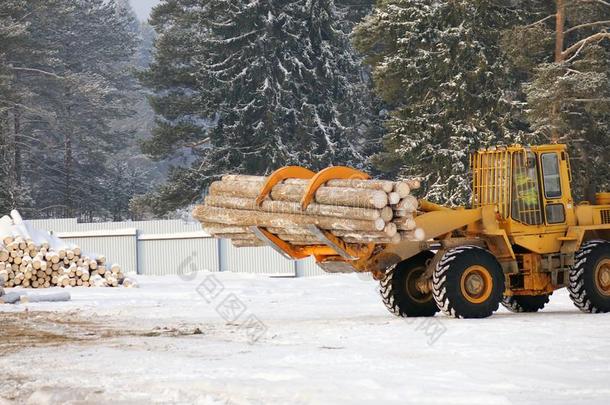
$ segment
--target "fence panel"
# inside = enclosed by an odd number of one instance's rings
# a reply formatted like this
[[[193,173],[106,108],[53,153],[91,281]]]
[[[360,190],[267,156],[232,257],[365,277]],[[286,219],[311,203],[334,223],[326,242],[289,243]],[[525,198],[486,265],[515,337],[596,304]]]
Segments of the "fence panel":
[[[229,240],[221,240],[220,245],[220,253],[222,258],[221,265],[221,271],[241,272],[289,276],[296,276],[295,262],[287,259],[271,248],[267,247],[247,247],[237,248],[232,246]]]
[[[138,242],[138,258],[141,274],[152,275],[186,274],[191,272],[204,270],[213,271],[219,271],[219,251],[218,241],[200,232],[185,234],[161,234],[139,235]]]

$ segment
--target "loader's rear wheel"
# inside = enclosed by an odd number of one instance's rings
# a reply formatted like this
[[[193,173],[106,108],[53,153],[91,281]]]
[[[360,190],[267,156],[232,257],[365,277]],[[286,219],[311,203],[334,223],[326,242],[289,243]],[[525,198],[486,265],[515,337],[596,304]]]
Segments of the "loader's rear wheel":
[[[544,308],[544,307],[549,301],[550,294],[543,294],[545,295],[532,296],[528,295],[512,296],[504,296],[502,301],[502,305],[510,311],[517,313],[532,312],[536,312]]]
[[[584,243],[575,256],[575,265],[570,272],[570,278],[568,288],[572,301],[581,311],[589,313],[603,313],[610,312],[610,242],[599,240],[595,240]]]
[[[418,287],[420,277],[426,270],[427,264],[434,255],[430,252],[423,252],[418,255],[402,262],[392,269],[380,283],[380,292],[383,301],[387,309],[394,315],[404,317],[423,317],[432,316],[439,310],[434,300],[431,292],[423,293]]]
[[[498,309],[505,287],[503,271],[493,255],[486,250],[475,246],[463,246],[447,251],[438,263],[433,275],[433,296],[440,310],[447,315],[462,318],[484,318],[489,316]]]

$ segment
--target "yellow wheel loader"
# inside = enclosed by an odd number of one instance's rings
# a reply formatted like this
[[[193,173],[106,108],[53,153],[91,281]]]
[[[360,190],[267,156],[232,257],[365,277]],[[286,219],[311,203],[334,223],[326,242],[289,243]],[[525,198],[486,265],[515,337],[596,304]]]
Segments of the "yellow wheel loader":
[[[413,238],[394,243],[345,243],[328,232],[317,232],[322,243],[294,246],[262,228],[253,227],[256,235],[290,258],[300,259],[311,255],[324,270],[331,272],[370,272],[380,283],[381,296],[386,307],[397,316],[432,316],[440,310],[447,315],[462,318],[483,318],[492,315],[501,304],[513,312],[533,312],[543,308],[553,291],[567,287],[574,304],[585,313],[610,312],[610,193],[597,193],[595,202],[575,204],[571,192],[571,169],[565,145],[554,144],[526,147],[518,145],[480,150],[471,156],[472,185],[472,200],[470,208],[451,208],[420,199],[414,220],[417,232],[425,237],[423,241]],[[291,177],[310,180],[301,204],[305,207],[319,186],[334,178],[346,178],[357,172],[347,168],[328,168],[317,174],[301,168],[290,167],[281,169],[268,177],[257,203],[263,200],[275,184]]]

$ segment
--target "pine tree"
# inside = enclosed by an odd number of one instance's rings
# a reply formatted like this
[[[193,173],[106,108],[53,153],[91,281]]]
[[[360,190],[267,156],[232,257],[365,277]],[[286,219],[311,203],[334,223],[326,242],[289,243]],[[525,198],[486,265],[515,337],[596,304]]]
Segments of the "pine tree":
[[[9,0],[0,2],[0,172],[4,181],[0,196],[0,209],[4,212],[17,207],[28,217],[74,215],[87,219],[125,216],[128,212],[125,193],[143,192],[133,184],[122,190],[112,187],[118,177],[135,173],[122,167],[125,162],[112,159],[133,138],[133,131],[114,124],[117,120],[129,116],[134,97],[143,99],[131,70],[135,63],[134,53],[140,28],[126,0]],[[108,189],[116,192],[117,196],[107,196]],[[141,178],[130,178],[134,182]]]
[[[518,79],[511,75],[499,46],[500,35],[503,30],[520,21],[519,8],[489,0],[467,1],[405,0],[379,0],[372,14],[356,27],[353,36],[354,44],[365,56],[372,69],[374,84],[378,95],[387,103],[389,111],[385,123],[387,133],[384,139],[384,151],[375,158],[376,165],[392,175],[412,175],[424,177],[425,197],[447,204],[463,204],[468,201],[470,192],[468,169],[469,152],[485,146],[510,143],[523,139],[527,126],[520,116],[521,105],[514,98],[518,90]]]
[[[362,167],[366,160],[364,152],[374,138],[371,100],[360,64],[349,43],[346,22],[338,19],[333,0],[267,0],[254,3],[240,0],[212,0],[204,2],[174,0],[164,2],[154,12],[151,22],[158,32],[156,58],[144,80],[155,92],[152,103],[159,117],[153,139],[145,144],[145,150],[152,155],[162,158],[187,149],[193,163],[189,169],[173,169],[168,183],[160,191],[159,197],[151,202],[159,213],[187,204],[197,198],[211,179],[228,172],[264,174],[284,165],[302,165],[317,170],[333,164]]]
[[[7,212],[15,207],[29,204],[29,191],[21,182],[21,162],[19,153],[21,132],[19,115],[22,108],[19,90],[15,85],[15,79],[19,72],[19,68],[14,66],[14,56],[24,44],[28,37],[28,25],[26,19],[26,2],[22,0],[8,0],[0,3],[0,175],[2,179],[2,187],[0,187],[0,212]]]
[[[527,117],[535,134],[542,142],[558,142],[567,143],[571,150],[574,175],[573,190],[578,197],[594,200],[595,186],[608,188],[610,184],[610,165],[607,158],[610,154],[610,35],[610,3],[598,1],[557,0],[553,2],[522,2],[523,14],[527,16],[526,23],[505,31],[503,43],[506,52],[523,77],[527,104]]]
[[[374,0],[335,0],[336,7],[341,13],[341,17],[348,22],[351,30],[351,26],[360,22],[364,17],[370,13],[372,9],[375,2]]]
[[[24,130],[35,135],[26,149],[28,159],[37,163],[28,165],[27,176],[34,181],[33,196],[39,207],[60,207],[59,211],[35,211],[31,214],[47,215],[51,214],[71,216],[95,212],[103,216],[104,200],[102,182],[106,171],[105,158],[121,147],[126,135],[117,133],[109,126],[111,122],[130,113],[125,95],[134,82],[129,77],[129,64],[135,48],[135,38],[128,29],[134,22],[130,15],[117,13],[116,3],[99,0],[53,0],[28,2],[32,51],[19,58],[23,65],[36,67],[35,71],[21,77],[21,86],[30,90],[29,103],[35,107],[28,117],[29,124],[24,126]]]

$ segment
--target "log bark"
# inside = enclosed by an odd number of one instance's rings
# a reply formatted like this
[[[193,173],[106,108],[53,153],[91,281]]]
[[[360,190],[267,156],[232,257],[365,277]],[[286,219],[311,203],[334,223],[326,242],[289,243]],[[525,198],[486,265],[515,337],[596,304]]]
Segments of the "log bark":
[[[202,228],[209,233],[213,235],[217,233],[246,233],[250,232],[249,227],[245,226],[228,226],[224,224],[215,223],[211,222],[202,222]]]
[[[322,243],[316,236],[310,235],[305,235],[285,234],[278,234],[277,236],[281,239],[287,241],[309,242],[309,243],[313,244],[317,244]]]
[[[386,206],[382,210],[366,208],[359,208],[336,205],[330,205],[311,203],[304,212],[298,202],[280,201],[264,200],[260,207],[256,205],[254,199],[241,198],[235,197],[228,197],[221,195],[210,195],[205,198],[205,204],[210,206],[221,207],[244,210],[261,211],[277,213],[324,216],[368,220],[374,220],[383,216],[388,217],[388,212],[385,208],[389,209],[391,214],[391,208]]]
[[[251,236],[257,239],[255,235],[252,233],[219,233],[214,235],[215,238],[230,239],[247,239]]]
[[[323,229],[359,230],[368,231],[380,231],[384,229],[386,224],[381,218],[371,221],[338,218],[330,217],[297,215],[293,214],[287,214],[279,216],[272,213],[256,211],[246,211],[205,206],[206,205],[196,206],[193,212],[193,216],[197,219],[204,222],[209,221],[242,226],[253,225],[265,227],[292,228],[304,227],[302,225],[315,225]]]
[[[243,240],[235,239],[231,241],[233,246],[236,247],[257,247],[266,246],[265,242],[260,241],[250,240]]]
[[[348,237],[343,238],[344,241],[348,243],[360,244],[365,243],[391,244],[399,243],[401,241],[401,237],[398,233],[392,237],[378,238],[373,237],[359,236],[354,238]]]
[[[311,235],[311,233],[309,230],[302,228],[279,228],[271,227],[266,229],[268,230],[268,231],[275,234],[283,233],[286,234],[307,235]]]
[[[391,234],[390,236],[383,231],[374,232],[372,231],[363,233],[350,231],[343,231],[337,230],[335,231],[331,231],[335,236],[343,238],[355,238],[359,237],[372,238],[382,238],[395,237]],[[395,232],[394,235],[398,234],[398,232]]]
[[[379,190],[321,186],[315,194],[314,202],[321,204],[334,205],[339,205],[363,208],[375,208],[379,209],[385,207],[388,203],[388,194]],[[210,185],[210,195],[224,195],[233,197],[248,198],[256,198],[264,183],[261,182],[216,181]],[[278,184],[272,189],[271,196],[272,200],[299,202],[304,194],[306,186],[295,184]]]
[[[386,180],[373,180],[351,179],[333,179],[326,182],[325,185],[331,187],[340,187],[355,188],[380,190],[388,193],[394,190],[394,182]],[[222,177],[222,181],[238,181],[261,182],[266,181],[267,177],[261,176],[239,175],[226,175]],[[286,179],[283,184],[289,184],[306,185],[309,180],[305,179]]]

